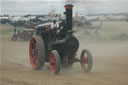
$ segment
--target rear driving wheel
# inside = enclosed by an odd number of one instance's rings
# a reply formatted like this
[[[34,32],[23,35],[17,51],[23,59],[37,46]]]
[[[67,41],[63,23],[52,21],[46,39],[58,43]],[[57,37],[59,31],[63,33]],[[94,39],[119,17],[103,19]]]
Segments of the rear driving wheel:
[[[30,62],[32,66],[33,69],[41,69],[41,68],[43,65],[45,61],[45,49],[43,39],[39,36],[33,36],[30,41],[29,52]]]
[[[60,70],[61,60],[60,62],[60,57],[57,51],[56,50],[52,50],[54,51],[51,51],[49,58],[50,69],[52,73],[57,74],[58,74]]]
[[[80,61],[82,68],[85,72],[90,72],[92,68],[93,62],[92,55],[89,50],[85,49],[84,49],[81,54]]]

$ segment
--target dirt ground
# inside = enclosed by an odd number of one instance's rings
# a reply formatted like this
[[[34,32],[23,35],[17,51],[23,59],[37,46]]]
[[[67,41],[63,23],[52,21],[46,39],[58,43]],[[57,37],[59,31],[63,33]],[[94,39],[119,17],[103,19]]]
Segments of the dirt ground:
[[[85,48],[89,49],[91,52],[93,56],[93,64],[92,71],[89,73],[84,73],[81,68],[80,63],[75,63],[72,68],[68,69],[63,69],[62,67],[59,75],[54,75],[50,72],[48,63],[45,63],[45,65],[43,69],[38,71],[32,69],[29,60],[29,53],[28,55],[29,48],[29,42],[20,40],[16,41],[11,41],[10,36],[12,35],[12,31],[7,33],[5,32],[0,34],[0,81],[0,85],[128,85],[128,41],[99,41],[93,42],[95,41],[89,41],[79,38],[80,42],[80,48],[77,54],[78,59],[79,58],[81,50]],[[128,23],[124,22],[120,22],[120,27],[118,26],[120,32],[128,32]],[[112,28],[118,25],[118,23],[105,23],[103,27],[106,31],[107,26]],[[0,32],[4,31],[8,29],[12,29],[13,30],[11,26],[7,25],[1,25],[0,28]],[[125,29],[126,30],[121,30],[121,29]]]

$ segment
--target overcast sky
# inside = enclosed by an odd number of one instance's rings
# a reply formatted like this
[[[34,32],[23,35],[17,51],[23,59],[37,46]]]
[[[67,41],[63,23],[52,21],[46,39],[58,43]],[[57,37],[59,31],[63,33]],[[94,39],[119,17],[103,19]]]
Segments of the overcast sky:
[[[48,14],[49,10],[50,10],[51,6],[53,6],[57,13],[61,13],[61,15],[64,11],[64,5],[67,3],[72,3],[74,5],[74,9],[73,10],[75,14],[77,12],[81,14],[94,13],[128,13],[128,0],[0,0],[1,2],[0,1],[1,6],[0,7],[1,11],[0,9],[0,14],[18,15],[33,14]]]

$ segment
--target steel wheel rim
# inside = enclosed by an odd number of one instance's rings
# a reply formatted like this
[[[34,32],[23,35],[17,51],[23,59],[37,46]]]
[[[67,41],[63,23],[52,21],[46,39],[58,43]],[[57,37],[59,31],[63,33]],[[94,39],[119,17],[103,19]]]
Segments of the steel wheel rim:
[[[38,49],[36,41],[33,37],[30,42],[29,54],[30,58],[30,62],[32,66],[32,68],[36,68],[37,66],[36,62],[38,57]]]

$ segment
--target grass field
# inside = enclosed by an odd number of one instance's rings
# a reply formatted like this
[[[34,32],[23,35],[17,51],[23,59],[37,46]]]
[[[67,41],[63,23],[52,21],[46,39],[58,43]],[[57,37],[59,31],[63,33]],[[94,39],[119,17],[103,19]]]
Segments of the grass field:
[[[9,24],[0,24],[0,34],[9,34],[10,32],[14,32],[14,29],[15,27]],[[24,28],[25,27],[16,27],[17,31],[18,31],[18,30],[22,32]]]

